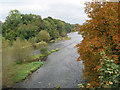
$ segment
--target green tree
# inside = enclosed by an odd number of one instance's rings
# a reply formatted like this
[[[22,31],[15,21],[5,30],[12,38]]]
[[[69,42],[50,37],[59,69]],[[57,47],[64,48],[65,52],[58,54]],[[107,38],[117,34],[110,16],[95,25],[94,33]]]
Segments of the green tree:
[[[54,38],[58,38],[59,36],[59,31],[56,30],[56,28],[53,32],[53,34]]]
[[[10,28],[11,30],[15,30],[15,29],[17,26],[21,21],[21,13],[17,10],[11,10],[9,13],[9,14],[6,18],[4,25],[8,27],[6,28]]]
[[[5,21],[2,26],[2,32],[3,38],[4,36],[6,40],[7,39],[13,42],[18,37],[23,38],[21,39],[25,39],[29,40],[28,39],[33,37],[37,37],[39,32],[42,30],[46,30],[49,33],[50,39],[54,39],[59,37],[60,36],[66,36],[66,33],[70,32],[72,27],[70,24],[63,21],[56,19],[51,18],[53,17],[49,17],[42,19],[40,15],[30,14],[22,14],[17,10],[12,10],[8,13],[10,14],[7,16]],[[38,40],[39,41],[40,41],[39,37]],[[46,41],[45,39],[44,41]]]
[[[8,13],[10,14],[7,16],[5,21],[2,26],[2,34],[5,38],[10,40],[14,40],[16,35],[15,32],[19,23],[21,23],[21,13],[17,10],[12,10]]]
[[[23,24],[19,24],[17,30],[16,35],[17,33],[17,37],[21,37],[23,39],[27,39],[27,40],[31,37],[35,37],[36,36],[36,32],[38,28],[39,27],[32,25],[34,24],[26,24],[28,25]]]
[[[28,24],[33,23],[38,20],[41,20],[41,16],[33,14],[21,14],[22,18],[21,19],[23,24]]]
[[[30,37],[28,41],[34,46],[36,42],[36,37],[31,37],[31,39]]]
[[[39,41],[41,40],[42,41],[49,41],[50,37],[49,33],[45,30],[42,30],[38,33],[37,38]]]
[[[49,31],[51,28],[52,27],[50,22],[46,20],[43,20],[43,30],[45,30],[46,29],[49,33]]]

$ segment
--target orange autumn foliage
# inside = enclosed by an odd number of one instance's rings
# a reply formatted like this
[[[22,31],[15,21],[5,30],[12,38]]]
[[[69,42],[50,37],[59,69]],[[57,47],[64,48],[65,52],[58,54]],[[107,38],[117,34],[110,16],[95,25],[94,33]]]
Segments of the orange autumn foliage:
[[[88,16],[91,19],[89,20],[88,20],[81,26],[80,27],[79,33],[81,33],[83,37],[82,43],[81,43],[75,46],[78,48],[78,53],[80,53],[80,57],[76,60],[78,61],[83,60],[85,68],[84,71],[84,75],[82,76],[86,77],[87,81],[91,84],[91,87],[96,87],[100,85],[99,77],[99,73],[97,69],[98,68],[100,67],[100,64],[99,64],[101,56],[100,55],[100,51],[103,50],[104,50],[108,58],[113,59],[118,65],[120,62],[118,61],[120,58],[120,54],[119,56],[120,50],[120,45],[119,30],[118,25],[120,25],[118,18],[118,2],[107,2],[103,1],[105,2],[88,2],[86,4],[85,11]]]
[[[75,24],[74,27],[74,31],[79,31],[80,27],[79,29],[80,25],[79,24]]]

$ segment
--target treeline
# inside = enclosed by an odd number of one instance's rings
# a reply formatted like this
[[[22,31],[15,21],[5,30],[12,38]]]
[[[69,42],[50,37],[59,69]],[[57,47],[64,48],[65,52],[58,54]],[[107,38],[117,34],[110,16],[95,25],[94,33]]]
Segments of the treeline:
[[[14,10],[10,11],[8,16],[7,16],[5,21],[2,25],[2,33],[3,37],[6,37],[4,38],[11,41],[11,42],[15,40],[16,40],[17,37],[19,37],[24,40],[25,38],[26,40],[33,39],[37,39],[34,41],[39,42],[43,39],[39,38],[40,35],[41,37],[40,31],[42,31],[42,36],[46,37],[45,38],[44,41],[47,41],[52,40],[61,36],[63,37],[67,35],[66,34],[72,31],[72,28],[74,28],[74,25],[72,25],[63,21],[56,19],[51,18],[53,17],[49,17],[42,19],[40,15],[30,14],[22,14],[17,10]]]
[[[118,2],[105,2],[105,0],[104,0],[100,2],[91,2],[86,3],[85,11],[88,16],[90,19],[91,20],[87,20],[81,27],[80,25],[80,29],[79,33],[82,33],[83,38],[82,43],[77,45],[78,49],[79,54],[80,52],[80,58],[79,56],[78,61],[81,60],[83,60],[85,68],[83,77],[84,76],[88,84],[85,86],[88,88],[119,88],[120,80],[120,72],[119,74],[120,66],[119,68],[120,62],[120,49],[119,28],[118,28],[120,24],[118,17],[119,16],[118,12]],[[79,84],[79,88],[80,87],[83,85]]]

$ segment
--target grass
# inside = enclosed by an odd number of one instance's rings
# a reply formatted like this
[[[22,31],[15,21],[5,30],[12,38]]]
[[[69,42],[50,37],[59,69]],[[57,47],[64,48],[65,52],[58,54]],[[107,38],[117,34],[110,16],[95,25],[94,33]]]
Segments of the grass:
[[[31,62],[38,61],[42,58],[40,57],[45,57],[51,54],[52,53],[48,51],[47,54],[38,54],[33,56],[25,61],[26,62]]]
[[[25,62],[30,62],[39,61],[40,55],[40,54],[32,56],[31,57],[25,60]]]
[[[58,49],[55,49],[50,51],[51,53],[59,51],[61,49],[56,48]]]
[[[42,57],[43,57],[47,56],[51,54],[51,52],[47,52],[47,54],[38,54],[33,56],[27,60],[25,61],[28,62],[32,62],[30,63],[16,64],[12,65],[15,66],[10,69],[13,70],[9,72],[13,72],[11,74],[15,77],[12,77],[15,84],[16,83],[22,80],[23,80],[30,74],[34,71],[38,69],[39,67],[43,65],[43,62],[39,62],[38,60]],[[60,50],[58,49],[54,50],[56,51]]]
[[[27,76],[31,74],[31,73],[35,71],[44,64],[42,63],[44,62],[34,61],[36,62],[28,63],[24,63],[20,64],[12,63],[8,65],[4,66],[3,67],[3,74],[2,78],[3,82],[3,86],[11,87],[12,86],[16,83],[21,81],[25,79],[26,79]]]
[[[34,55],[33,58],[34,59],[39,58],[41,54],[36,54],[38,55]]]
[[[56,40],[51,40],[50,43],[54,43],[55,41]]]
[[[50,55],[52,53],[49,51],[48,50],[47,55]]]
[[[13,81],[14,83],[20,82],[21,80],[24,80],[29,75],[43,65],[43,62],[39,62],[40,61],[32,62],[32,63],[27,63],[27,64],[16,64],[14,65],[13,69],[10,70],[13,70],[13,73],[12,73],[13,74],[13,77],[10,78],[13,78]],[[11,72],[12,72],[12,71]]]

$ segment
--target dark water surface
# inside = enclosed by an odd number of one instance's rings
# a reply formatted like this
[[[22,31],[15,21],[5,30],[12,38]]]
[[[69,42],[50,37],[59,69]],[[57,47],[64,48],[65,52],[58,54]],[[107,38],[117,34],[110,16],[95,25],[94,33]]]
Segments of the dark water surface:
[[[80,35],[76,32],[71,32],[73,33],[69,33],[68,36],[71,37],[71,40],[61,41],[61,42],[49,44],[49,50],[59,48],[60,50],[60,51],[52,53],[52,54],[48,56],[47,60],[45,61],[43,66],[41,67],[35,72],[31,75],[25,80],[22,82],[16,84],[15,87],[20,88],[53,88],[57,86],[59,84],[61,88],[77,88],[77,84],[83,82],[82,78],[81,80],[82,73],[83,75],[82,68],[84,68],[82,61],[78,62],[76,62],[76,61],[78,57],[79,56],[77,52],[77,48],[74,48],[74,46],[82,41],[82,36]],[[38,54],[39,52],[39,50],[35,50],[35,53]]]

